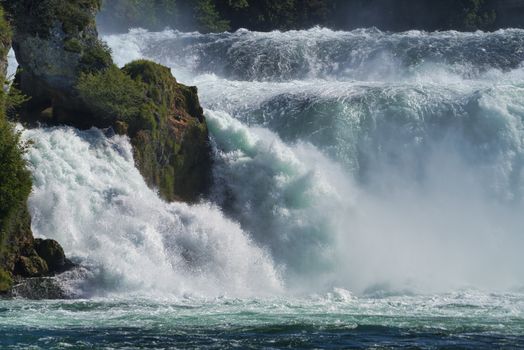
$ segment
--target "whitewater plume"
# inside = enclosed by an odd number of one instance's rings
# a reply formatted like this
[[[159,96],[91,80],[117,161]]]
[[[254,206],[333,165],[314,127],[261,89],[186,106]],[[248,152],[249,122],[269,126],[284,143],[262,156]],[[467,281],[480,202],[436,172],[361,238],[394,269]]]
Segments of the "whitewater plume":
[[[33,219],[34,235],[60,240],[68,254],[91,271],[92,276],[77,294],[84,295],[90,293],[101,294],[110,293],[215,296],[219,295],[244,296],[279,292],[282,285],[271,259],[266,252],[256,247],[239,225],[225,218],[219,209],[210,204],[189,206],[181,203],[167,204],[160,200],[156,193],[148,188],[134,165],[131,147],[126,137],[116,136],[108,137],[100,130],[81,131],[65,127],[59,128],[24,130],[23,139],[34,142],[27,156],[34,178],[34,189],[29,203]]]
[[[357,292],[373,291],[378,289],[445,290],[467,286],[504,290],[524,283],[519,248],[522,244],[522,175],[523,61],[522,30],[503,30],[493,33],[424,32],[386,33],[371,28],[342,33],[316,27],[308,31],[259,33],[240,30],[234,33],[208,34],[134,30],[124,35],[106,37],[120,65],[130,57],[152,58],[171,66],[176,76],[198,87],[217,149],[215,200],[250,233],[255,241],[270,252],[277,263],[282,266],[289,286],[308,288],[341,286]]]

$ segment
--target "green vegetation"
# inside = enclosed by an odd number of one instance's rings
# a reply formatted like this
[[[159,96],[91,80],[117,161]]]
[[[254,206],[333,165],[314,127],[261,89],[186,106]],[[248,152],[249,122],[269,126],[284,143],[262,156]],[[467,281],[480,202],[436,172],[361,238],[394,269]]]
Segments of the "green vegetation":
[[[61,24],[62,29],[68,36],[72,36],[76,35],[87,27],[94,24],[92,16],[88,14],[101,8],[101,0],[47,0],[43,1],[23,0],[3,0],[4,3],[9,13],[13,14],[14,25],[25,32],[45,38],[49,36],[49,33],[55,24]],[[27,13],[27,16],[16,16],[17,13]]]
[[[487,4],[486,0],[464,0],[463,3],[463,12],[457,20],[457,25],[461,26],[463,30],[468,30],[470,31],[478,29],[490,29],[494,23],[496,19],[496,13],[494,9],[490,10]]]
[[[155,0],[105,0],[100,18],[105,27],[111,30],[126,30],[133,27],[142,27],[159,31],[167,26],[186,31],[197,30],[204,32],[218,32],[243,28],[266,31],[309,28],[318,25],[339,29],[350,29],[374,26],[388,30],[398,30],[415,29],[436,30],[453,29],[462,30],[491,29],[496,19],[496,0],[335,0]]]
[[[0,293],[9,290],[12,284],[12,279],[9,273],[8,273],[1,268],[0,269]]]
[[[85,104],[90,108],[92,113],[98,120],[98,124],[105,126],[113,125],[118,121],[128,122],[139,116],[143,106],[146,101],[144,87],[125,74],[117,66],[113,65],[102,71],[94,73],[83,73],[80,77],[77,87],[80,97]]]
[[[31,190],[31,178],[22,155],[24,150],[20,142],[20,138],[7,119],[6,114],[7,105],[12,106],[22,98],[19,94],[14,94],[9,99],[4,90],[0,88],[0,292],[7,290],[11,284],[11,275],[5,270],[10,270],[7,265],[12,255],[12,242],[18,240],[12,237],[17,234],[18,228],[24,227],[24,221],[26,202]],[[2,8],[0,6],[0,59],[4,65],[10,44],[11,32],[7,23],[4,18]],[[20,238],[24,239],[22,234]]]
[[[85,73],[81,75],[76,88],[83,103],[91,112],[93,125],[104,127],[112,126],[119,133],[129,135],[134,148],[135,160],[142,174],[150,186],[157,187],[164,198],[170,201],[178,199],[192,201],[203,191],[208,182],[207,176],[210,165],[208,145],[207,141],[208,133],[195,88],[188,87],[177,83],[169,68],[146,60],[139,60],[130,63],[120,70],[115,65],[96,73]]]

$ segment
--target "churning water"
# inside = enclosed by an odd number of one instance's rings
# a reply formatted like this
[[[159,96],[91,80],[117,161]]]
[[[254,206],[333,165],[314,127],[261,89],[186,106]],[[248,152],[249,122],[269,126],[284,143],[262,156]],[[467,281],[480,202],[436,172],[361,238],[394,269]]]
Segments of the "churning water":
[[[134,165],[128,139],[98,130],[80,131],[65,127],[24,130],[23,137],[34,142],[27,156],[35,179],[30,204],[35,234],[57,239],[84,269],[60,278],[60,283],[79,300],[50,302],[0,301],[0,330],[6,334],[0,344],[20,348],[36,343],[41,347],[240,347],[332,347],[511,348],[524,347],[524,233],[524,30],[506,30],[493,33],[423,32],[387,33],[372,29],[340,32],[316,28],[306,31],[259,33],[241,30],[234,33],[208,34],[133,30],[129,34],[105,36],[119,65],[138,58],[149,58],[171,67],[179,82],[198,86],[215,149],[214,184],[211,199],[194,206],[164,203],[145,184]]]

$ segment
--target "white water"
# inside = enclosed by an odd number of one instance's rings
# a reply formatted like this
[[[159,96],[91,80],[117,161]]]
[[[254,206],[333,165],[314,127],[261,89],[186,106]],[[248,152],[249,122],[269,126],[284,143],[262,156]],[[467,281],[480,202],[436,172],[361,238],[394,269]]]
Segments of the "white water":
[[[253,294],[278,293],[281,287],[279,278],[270,258],[265,252],[255,246],[237,224],[225,218],[219,209],[209,204],[198,205],[190,207],[184,204],[165,204],[146,185],[134,164],[130,144],[125,138],[117,136],[108,138],[98,130],[80,132],[70,128],[25,130],[24,138],[35,142],[28,155],[34,178],[34,190],[30,200],[32,212],[34,233],[59,240],[69,255],[89,267],[91,276],[77,293],[81,295],[90,292],[96,295],[105,292],[145,295],[209,295],[248,296]]]
[[[98,131],[79,133],[67,128],[26,131],[24,136],[37,142],[28,155],[36,178],[31,204],[35,233],[55,238],[64,244],[67,252],[91,267],[94,289],[81,286],[82,292],[193,295],[266,295],[286,290],[311,292],[339,287],[358,293],[446,291],[466,287],[499,290],[519,288],[524,284],[522,249],[524,220],[522,198],[524,183],[521,172],[524,136],[524,83],[522,31],[502,31],[492,34],[427,33],[411,32],[393,35],[372,30],[337,32],[317,28],[298,32],[211,34],[133,31],[126,35],[106,37],[119,65],[144,56],[171,66],[179,81],[197,85],[216,148],[215,182],[211,203],[194,206],[162,203],[152,191],[148,190],[134,167],[127,141],[117,137],[107,138]]]

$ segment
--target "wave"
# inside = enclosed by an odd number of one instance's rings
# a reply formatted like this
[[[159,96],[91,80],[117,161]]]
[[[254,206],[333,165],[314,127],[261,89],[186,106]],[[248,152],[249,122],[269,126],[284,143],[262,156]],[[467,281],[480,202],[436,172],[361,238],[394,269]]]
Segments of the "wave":
[[[430,32],[412,31],[400,33],[383,32],[376,29],[360,29],[349,32],[334,31],[319,27],[308,30],[282,32],[276,31],[267,33],[239,30],[233,33],[206,34],[171,31],[152,33],[142,30],[132,30],[128,35],[112,35],[104,37],[115,51],[132,47],[153,56],[165,64],[193,74],[212,73],[227,79],[253,81],[284,81],[320,78],[337,80],[394,81],[436,69],[466,77],[475,77],[492,69],[507,71],[519,67],[524,58],[524,40],[523,30],[515,29],[501,30],[491,33]]]

